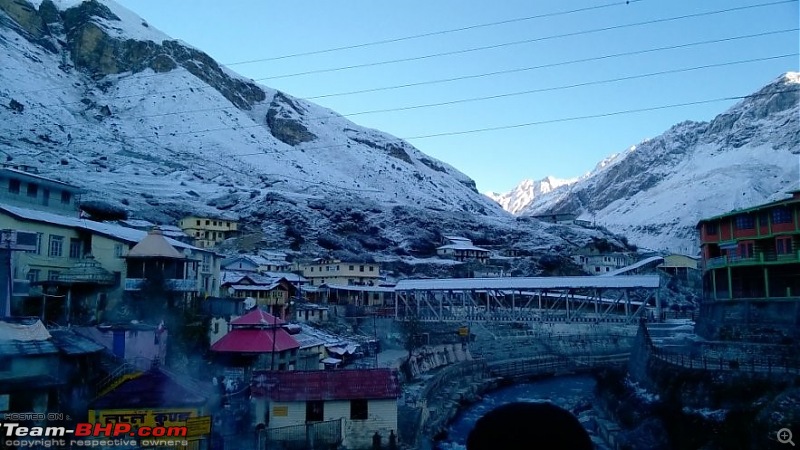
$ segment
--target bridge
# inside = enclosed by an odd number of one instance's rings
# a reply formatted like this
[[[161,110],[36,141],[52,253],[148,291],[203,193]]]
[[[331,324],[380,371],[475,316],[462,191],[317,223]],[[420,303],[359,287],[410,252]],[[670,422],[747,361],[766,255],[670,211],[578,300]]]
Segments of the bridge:
[[[660,277],[656,275],[632,275],[625,276],[530,277],[421,279],[399,281],[396,286],[395,318],[402,321],[412,319],[422,321],[445,322],[591,322],[634,323],[643,317],[648,318],[649,309],[655,309],[655,317],[661,317],[661,303],[659,295]]]

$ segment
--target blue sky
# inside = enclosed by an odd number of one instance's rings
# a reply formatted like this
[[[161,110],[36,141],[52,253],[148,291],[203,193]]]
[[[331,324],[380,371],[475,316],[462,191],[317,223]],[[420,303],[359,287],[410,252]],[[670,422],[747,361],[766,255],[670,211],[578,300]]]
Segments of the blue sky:
[[[556,2],[517,0],[494,2],[466,0],[306,2],[251,0],[217,1],[117,0],[157,28],[208,53],[222,64],[269,58],[548,14],[544,17],[416,39],[319,54],[232,65],[232,69],[263,84],[302,98],[539,66],[552,67],[377,92],[319,98],[311,100],[343,114],[398,108],[536,90],[546,91],[495,99],[350,117],[354,122],[404,138],[579,117],[750,94],[785,72],[798,70],[799,34],[795,31],[579,63],[575,60],[798,28],[798,1],[769,0],[632,0],[627,4],[613,0]],[[451,164],[477,181],[479,191],[508,191],[525,178],[576,177],[592,169],[599,160],[661,133],[683,120],[709,120],[733,104],[734,100],[707,104],[458,135],[410,140],[418,149]],[[529,43],[407,62],[299,76],[281,75],[406,58],[534,39]],[[596,32],[590,30],[768,3],[773,5]],[[720,64],[716,67],[604,83],[613,79]],[[591,7],[595,9],[558,15],[554,13]],[[773,59],[743,63],[738,62],[793,54]],[[563,88],[574,84],[598,83],[587,86]]]

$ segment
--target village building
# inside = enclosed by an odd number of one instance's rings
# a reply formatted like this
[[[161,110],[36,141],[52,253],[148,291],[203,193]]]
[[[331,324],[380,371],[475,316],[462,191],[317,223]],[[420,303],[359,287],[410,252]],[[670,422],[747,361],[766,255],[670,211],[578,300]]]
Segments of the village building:
[[[191,215],[180,220],[178,226],[186,234],[194,239],[194,245],[200,248],[213,248],[227,239],[238,235],[238,223],[235,219],[229,218],[197,216]]]
[[[39,210],[8,205],[0,203],[0,228],[35,234],[35,240],[28,250],[11,252],[11,275],[13,279],[14,297],[11,307],[12,314],[38,315],[49,321],[67,321],[76,317],[83,321],[102,320],[103,313],[140,288],[149,267],[168,266],[174,268],[166,284],[188,301],[219,293],[219,258],[214,252],[202,249],[165,237],[156,229],[150,233],[114,224],[101,222]],[[159,252],[157,256],[139,253],[142,247],[131,256],[130,251],[145,238],[147,247],[153,246],[148,242],[158,241]],[[44,300],[47,314],[40,308]]]
[[[328,321],[329,317],[329,308],[325,306],[309,302],[302,302],[294,304],[294,320],[301,323],[322,323]]]
[[[679,254],[671,254],[664,256],[664,262],[657,267],[666,273],[684,281],[689,281],[700,276],[700,262],[699,258],[691,256]]]
[[[800,191],[793,191],[788,198],[744,209],[737,210],[702,220],[696,225],[700,234],[704,300],[698,320],[698,333],[710,338],[777,340],[800,337],[800,309],[797,302],[800,297],[800,280],[797,276],[800,270]]]
[[[443,236],[443,245],[437,247],[437,255],[443,258],[451,259],[462,262],[474,260],[484,264],[488,262],[490,255],[490,250],[473,245],[473,242],[468,238],[457,236]]]
[[[44,177],[32,172],[7,166],[0,169],[0,203],[27,208],[78,217],[78,200],[85,191],[75,186],[53,179]]]
[[[297,265],[297,269],[301,272],[302,276],[306,278],[312,286],[320,286],[324,284],[374,286],[380,284],[380,267],[378,263],[352,262],[348,262],[332,259],[316,259],[310,263],[302,263]]]
[[[238,255],[224,259],[221,265],[222,270],[264,272],[290,272],[293,265],[285,260],[285,255],[282,257],[276,254],[270,254],[271,258],[259,255]]]
[[[398,410],[397,401],[400,394],[400,386],[397,374],[388,369],[359,369],[355,370],[303,371],[288,373],[254,372],[252,380],[252,393],[256,400],[256,418],[263,418],[268,438],[266,443],[269,448],[285,444],[292,445],[313,442],[318,445],[340,445],[346,448],[372,448],[373,438],[377,433],[385,446],[390,435],[397,433]],[[336,433],[321,433],[322,428],[335,429]]]
[[[223,366],[242,368],[246,373],[251,369],[260,369],[286,371],[296,369],[299,344],[285,328],[286,322],[256,307],[244,315],[230,321],[230,329],[210,347],[216,361]]]
[[[187,244],[194,244],[194,238],[189,236],[180,228],[174,225],[164,224],[157,224],[146,220],[138,219],[126,219],[115,222],[118,224],[125,227],[132,228],[147,232],[155,228],[159,229],[164,236]]]
[[[372,286],[344,285],[330,284],[326,283],[318,287],[322,292],[321,299],[322,303],[384,308],[393,308],[395,303],[395,295],[394,288],[389,286]]]
[[[577,218],[577,215],[572,213],[559,213],[555,214],[549,214],[533,215],[529,217],[545,222],[549,223],[562,224],[573,224],[575,219]]]
[[[208,438],[211,432],[211,418],[209,414],[209,402],[213,393],[211,386],[202,386],[185,378],[180,379],[159,368],[152,369],[129,376],[120,382],[114,384],[89,404],[88,423],[103,425],[125,423],[135,428],[144,427],[188,427],[186,436],[176,437],[173,441],[188,441],[190,445],[178,447],[183,449],[194,450],[201,448],[200,440]]]
[[[573,261],[580,266],[586,273],[597,275],[602,275],[630,265],[636,261],[636,257],[632,253],[624,252],[602,252],[594,248],[586,248],[578,250],[572,257]]]

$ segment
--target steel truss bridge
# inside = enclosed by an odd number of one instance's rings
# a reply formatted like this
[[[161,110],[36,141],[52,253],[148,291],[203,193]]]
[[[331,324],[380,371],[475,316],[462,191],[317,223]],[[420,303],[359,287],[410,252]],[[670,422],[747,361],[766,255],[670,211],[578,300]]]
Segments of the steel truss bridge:
[[[634,275],[628,276],[532,277],[400,280],[396,286],[395,318],[402,321],[411,319],[430,322],[599,322],[632,323],[642,318],[661,317],[660,280],[659,275]]]

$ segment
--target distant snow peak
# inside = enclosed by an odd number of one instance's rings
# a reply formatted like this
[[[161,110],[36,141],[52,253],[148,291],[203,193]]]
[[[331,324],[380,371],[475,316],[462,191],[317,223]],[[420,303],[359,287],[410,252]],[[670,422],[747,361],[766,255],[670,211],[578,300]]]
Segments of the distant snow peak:
[[[518,184],[514,189],[506,193],[486,193],[487,196],[498,203],[504,209],[512,214],[516,214],[539,197],[549,193],[559,188],[576,182],[578,178],[567,179],[563,179],[552,176],[548,176],[540,180],[525,179]]]

